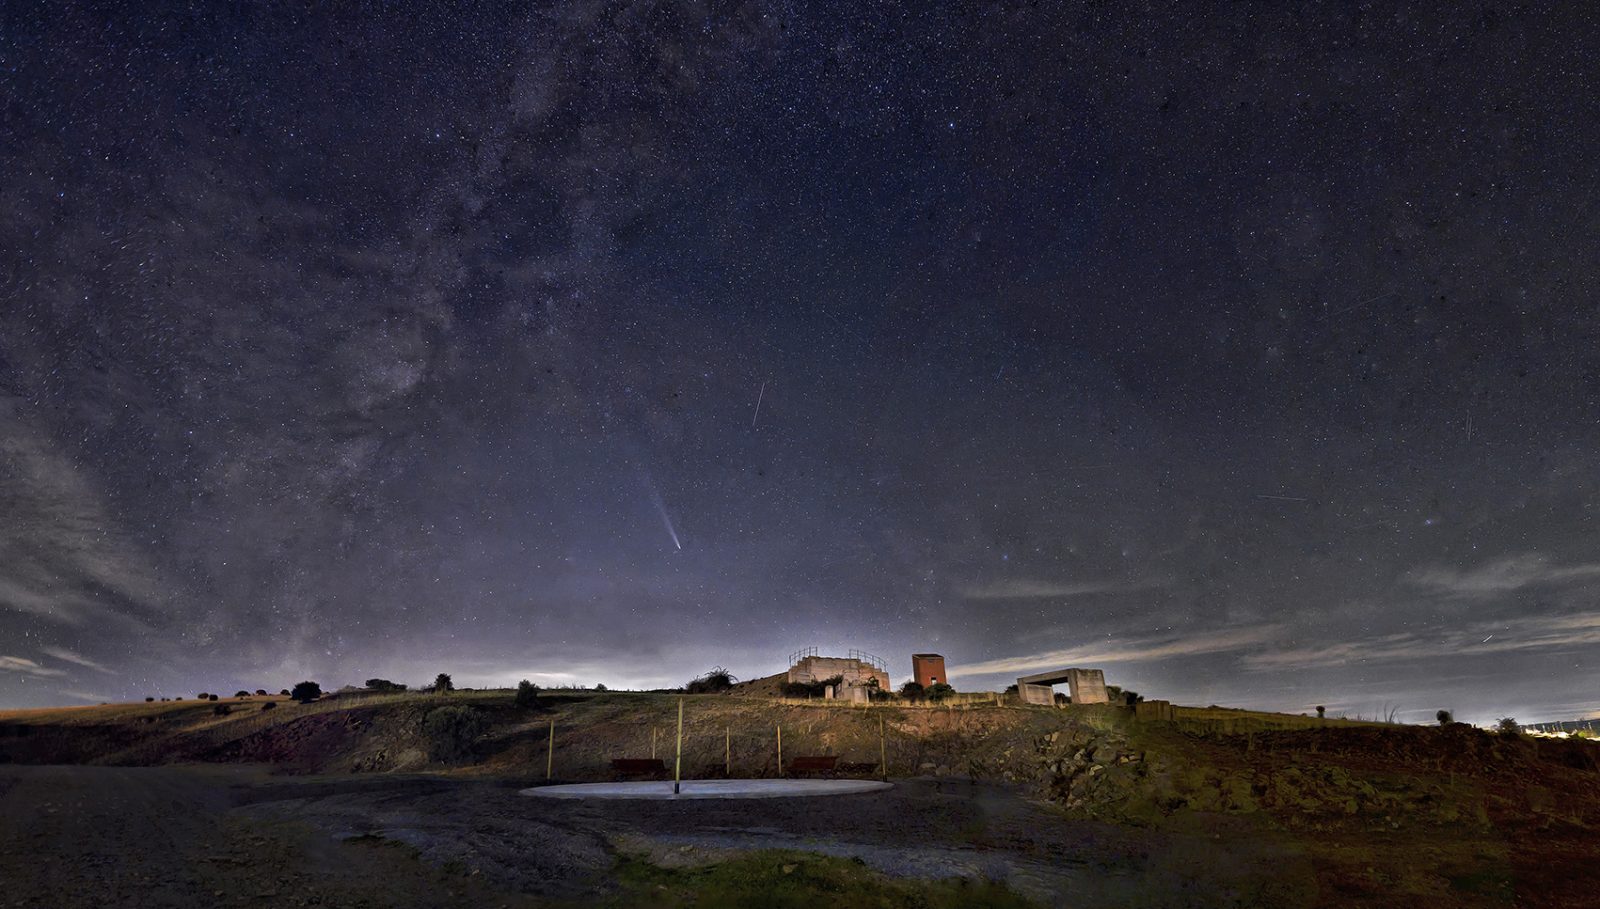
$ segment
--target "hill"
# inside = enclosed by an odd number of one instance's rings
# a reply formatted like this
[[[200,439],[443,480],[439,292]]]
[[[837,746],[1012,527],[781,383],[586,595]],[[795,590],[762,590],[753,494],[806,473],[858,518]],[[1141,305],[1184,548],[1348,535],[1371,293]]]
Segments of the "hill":
[[[1180,708],[1177,722],[1139,722],[1124,708],[1080,706],[1061,709],[984,705],[944,708],[793,703],[752,695],[685,696],[685,776],[776,776],[779,728],[785,757],[828,753],[869,766],[886,758],[889,775],[1010,783],[1074,816],[1130,828],[1178,830],[1213,827],[1232,836],[1262,837],[1313,858],[1319,886],[1340,896],[1335,905],[1503,905],[1514,891],[1520,904],[1580,905],[1600,888],[1592,841],[1600,819],[1600,747],[1585,740],[1496,735],[1462,725],[1427,727],[1361,723],[1210,708]],[[347,695],[310,704],[262,700],[114,705],[0,714],[0,762],[129,766],[178,763],[269,764],[282,773],[386,773],[402,771],[542,783],[548,763],[555,780],[609,779],[612,757],[672,756],[679,695],[548,691],[531,707],[517,707],[509,690],[448,694]],[[479,722],[458,753],[441,752],[428,717],[442,708],[466,708]]]

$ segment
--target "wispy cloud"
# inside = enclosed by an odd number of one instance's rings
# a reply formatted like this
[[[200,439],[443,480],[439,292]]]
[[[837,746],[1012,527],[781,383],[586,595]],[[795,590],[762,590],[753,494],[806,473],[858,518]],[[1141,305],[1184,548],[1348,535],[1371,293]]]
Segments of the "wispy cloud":
[[[1190,635],[1137,638],[1015,657],[1004,658],[953,667],[949,671],[952,677],[1024,674],[1038,670],[1069,666],[1148,662],[1179,657],[1244,650],[1278,638],[1283,633],[1280,625],[1264,625],[1245,628],[1232,628]]]
[[[1130,592],[1160,586],[1161,582],[1154,580],[1130,581],[1116,580],[1065,581],[1030,579],[1015,579],[968,586],[960,591],[961,596],[970,600],[988,600],[1066,598],[1086,595]]]
[[[56,677],[66,675],[66,671],[47,667],[33,660],[21,657],[0,655],[0,671],[10,671],[38,677]]]
[[[50,657],[70,663],[89,668],[105,674],[116,675],[115,671],[97,662],[65,648],[53,647],[42,647],[41,652]]]
[[[66,696],[92,703],[104,703],[109,702],[113,699],[101,694],[72,690],[63,689],[60,693]]]
[[[1539,617],[1473,624],[1460,628],[1431,633],[1405,632],[1354,640],[1272,650],[1248,655],[1242,661],[1245,668],[1255,670],[1288,670],[1332,667],[1354,663],[1377,663],[1600,645],[1600,611],[1559,616]]]
[[[1600,578],[1600,563],[1586,563],[1559,565],[1538,554],[1526,553],[1498,559],[1472,568],[1458,570],[1441,566],[1431,566],[1411,572],[1406,579],[1410,584],[1441,595],[1463,598],[1480,598],[1511,592],[1530,587],[1556,585]]]

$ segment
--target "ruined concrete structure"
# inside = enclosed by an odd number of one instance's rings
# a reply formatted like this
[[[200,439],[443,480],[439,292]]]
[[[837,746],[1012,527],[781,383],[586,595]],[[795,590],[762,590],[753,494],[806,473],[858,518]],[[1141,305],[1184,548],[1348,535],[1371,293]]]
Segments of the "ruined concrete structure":
[[[1109,702],[1103,671],[1095,669],[1067,668],[1018,678],[1018,693],[1024,704],[1053,705],[1054,699],[1053,685],[1064,683],[1069,685],[1069,696],[1073,704],[1103,704]]]
[[[797,654],[788,673],[788,681],[792,683],[813,684],[839,675],[841,689],[871,685],[874,681],[884,691],[890,690],[890,677],[885,667],[869,655],[854,651],[847,657],[831,657],[817,655],[814,650]]]
[[[1135,717],[1142,721],[1172,721],[1176,719],[1175,709],[1169,701],[1163,700],[1140,701],[1135,706]]]
[[[912,654],[913,677],[916,683],[924,688],[939,683],[948,684],[943,656],[939,654],[928,653]]]

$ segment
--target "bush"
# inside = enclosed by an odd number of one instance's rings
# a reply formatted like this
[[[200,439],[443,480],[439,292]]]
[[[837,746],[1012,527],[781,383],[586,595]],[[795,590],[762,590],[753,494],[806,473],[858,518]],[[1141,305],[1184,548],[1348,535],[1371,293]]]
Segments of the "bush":
[[[606,686],[602,683],[598,683],[594,686],[594,690],[598,692],[604,692],[608,690]]]
[[[268,692],[263,689],[257,689],[254,693],[258,696],[267,696]]]
[[[280,691],[280,696],[289,697],[292,695],[289,689],[284,689]]]
[[[1315,708],[1318,719],[1321,719],[1325,717],[1325,706],[1319,705]]]
[[[921,700],[925,695],[925,691],[924,686],[913,680],[904,683],[901,687],[899,692],[901,697],[910,700]]]
[[[954,687],[942,682],[938,682],[926,687],[924,694],[931,701],[937,702],[942,701],[952,696],[956,693]]]
[[[212,707],[213,715],[227,715],[231,713],[231,706],[226,704],[217,704]]]
[[[376,692],[387,693],[396,693],[406,691],[407,685],[380,678],[367,679],[363,686]]]
[[[153,702],[156,698],[148,696],[144,699],[146,703],[150,702]]]
[[[1442,726],[1450,725],[1453,721],[1453,716],[1451,711],[1442,709],[1436,712],[1436,721]]]
[[[313,702],[322,696],[322,690],[317,682],[310,681],[303,681],[294,686],[291,692],[285,692],[293,699],[303,704]]]
[[[220,697],[216,694],[210,694],[208,698],[211,701],[217,701]]]
[[[526,708],[537,704],[539,688],[528,680],[525,679],[519,682],[516,692],[515,699],[516,706]]]
[[[484,732],[485,724],[482,714],[476,709],[466,706],[449,706],[432,709],[424,718],[423,731],[428,743],[430,760],[449,763],[469,756],[474,742]]]
[[[686,685],[686,692],[693,694],[722,693],[732,688],[736,680],[730,672],[720,667],[716,667]]]
[[[445,673],[440,673],[436,677],[433,687],[434,693],[446,693],[454,690],[453,682],[450,675]]]
[[[250,697],[250,692],[245,690],[236,691],[235,698],[246,698]]]
[[[269,701],[262,704],[261,710],[264,711],[275,709],[276,705],[276,702]]]
[[[197,695],[197,699],[202,701],[210,699],[210,694],[202,692]]]
[[[838,675],[810,683],[793,682],[785,684],[783,688],[783,693],[785,697],[804,698],[824,697],[828,686],[833,686],[837,694],[842,685],[842,675]]]
[[[1511,717],[1504,717],[1499,720],[1496,727],[1496,731],[1504,735],[1520,735],[1521,731],[1521,727],[1516,719]]]

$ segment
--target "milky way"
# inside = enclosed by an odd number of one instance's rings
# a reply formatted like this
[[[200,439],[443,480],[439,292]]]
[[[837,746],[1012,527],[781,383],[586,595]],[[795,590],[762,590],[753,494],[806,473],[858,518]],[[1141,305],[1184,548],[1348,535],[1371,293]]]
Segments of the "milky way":
[[[715,664],[755,677],[804,645],[885,653],[898,683],[914,650],[944,653],[957,687],[1002,686],[1022,672],[1082,663],[1150,696],[1299,710],[1555,720],[1598,710],[1600,405],[1600,109],[1592,15],[1573,11],[1165,8],[644,3],[484,9],[46,4],[0,16],[0,706],[56,703],[452,673],[458,684],[676,685]]]

